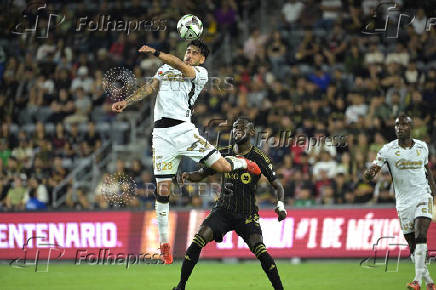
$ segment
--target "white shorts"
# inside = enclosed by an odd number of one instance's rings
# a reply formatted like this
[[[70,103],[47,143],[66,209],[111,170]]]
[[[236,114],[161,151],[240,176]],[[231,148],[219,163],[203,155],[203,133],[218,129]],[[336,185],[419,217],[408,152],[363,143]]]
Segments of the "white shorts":
[[[198,130],[191,122],[185,122],[169,128],[154,128],[152,133],[153,165],[155,177],[159,179],[170,179],[175,176],[182,157],[183,156],[189,157],[196,162],[204,163],[208,166],[210,166],[217,161],[221,156],[218,150],[199,134]]]
[[[407,234],[411,233],[415,231],[415,219],[418,217],[426,217],[432,220],[433,206],[433,198],[429,195],[430,196],[419,199],[408,207],[403,209],[397,209],[401,227],[403,234]]]

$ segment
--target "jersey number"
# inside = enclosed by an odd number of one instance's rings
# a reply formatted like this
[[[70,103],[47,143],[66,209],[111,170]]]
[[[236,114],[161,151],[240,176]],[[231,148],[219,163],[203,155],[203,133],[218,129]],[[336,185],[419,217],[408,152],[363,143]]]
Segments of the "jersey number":
[[[194,133],[194,138],[195,138],[198,140],[191,144],[192,145],[185,150],[190,151],[194,151],[197,147],[199,143],[201,145],[198,150],[199,152],[203,152],[210,148],[210,144],[207,141],[195,134]]]
[[[422,208],[422,213],[423,213],[426,214],[424,213],[432,214],[433,204],[432,199],[429,199],[427,206],[427,208]]]
[[[156,162],[156,167],[157,171],[166,170],[171,170],[172,168],[172,162],[158,162],[157,164]]]

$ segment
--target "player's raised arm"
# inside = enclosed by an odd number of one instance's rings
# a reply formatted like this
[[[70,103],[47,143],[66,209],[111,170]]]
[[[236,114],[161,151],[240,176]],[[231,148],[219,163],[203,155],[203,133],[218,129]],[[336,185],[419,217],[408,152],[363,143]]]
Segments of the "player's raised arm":
[[[136,90],[136,92],[126,99],[115,103],[112,106],[112,111],[117,112],[121,112],[129,105],[142,100],[146,97],[150,95],[154,92],[158,90],[159,84],[159,80],[155,78],[153,78],[152,82],[143,86]]]
[[[144,53],[152,54],[160,59],[165,63],[178,70],[182,72],[183,76],[190,78],[193,78],[197,75],[193,66],[183,61],[174,55],[161,52],[153,48],[146,45],[144,45],[137,51]],[[200,53],[197,51],[191,50],[188,46],[187,52],[185,53],[189,54]]]

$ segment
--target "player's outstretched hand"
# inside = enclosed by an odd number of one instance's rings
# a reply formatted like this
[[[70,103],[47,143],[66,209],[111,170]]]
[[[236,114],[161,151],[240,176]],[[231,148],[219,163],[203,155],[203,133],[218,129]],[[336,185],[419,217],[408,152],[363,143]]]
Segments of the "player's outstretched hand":
[[[155,49],[150,47],[146,45],[144,45],[137,51],[144,53],[154,53],[155,51]]]
[[[118,112],[118,113],[123,111],[127,106],[127,102],[124,100],[117,102],[112,105],[112,111],[117,112]]]
[[[286,210],[280,210],[277,208],[276,207],[275,212],[276,212],[278,216],[278,220],[279,222],[285,219],[287,215],[287,214]]]

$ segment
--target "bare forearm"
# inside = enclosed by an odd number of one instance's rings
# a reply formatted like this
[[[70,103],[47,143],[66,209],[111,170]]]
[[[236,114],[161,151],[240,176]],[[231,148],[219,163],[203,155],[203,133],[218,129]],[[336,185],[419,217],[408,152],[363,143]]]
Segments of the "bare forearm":
[[[162,60],[165,63],[178,70],[183,71],[186,65],[182,60],[175,56],[174,55],[161,52],[160,53],[158,58]]]
[[[147,83],[147,84],[137,89],[135,93],[126,99],[127,105],[143,100],[143,99],[157,91],[159,87],[159,80],[155,78],[153,78],[151,83]]]
[[[203,169],[200,169],[200,170],[192,172],[188,172],[187,175],[187,180],[191,181],[192,182],[197,182],[202,180],[208,176]]]
[[[376,165],[372,165],[371,167],[366,170],[365,171],[363,175],[364,175],[364,177],[367,181],[371,181],[379,171],[381,169],[380,167]]]
[[[270,184],[273,186],[275,195],[278,201],[284,202],[284,190],[283,186],[279,181],[275,180]]]

